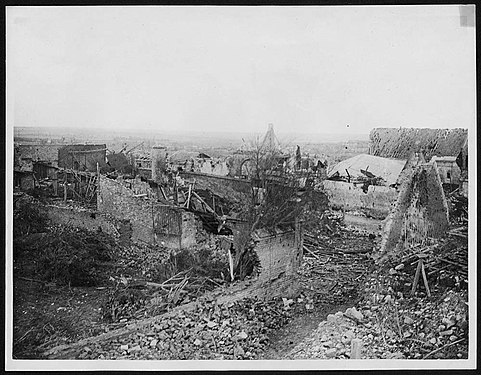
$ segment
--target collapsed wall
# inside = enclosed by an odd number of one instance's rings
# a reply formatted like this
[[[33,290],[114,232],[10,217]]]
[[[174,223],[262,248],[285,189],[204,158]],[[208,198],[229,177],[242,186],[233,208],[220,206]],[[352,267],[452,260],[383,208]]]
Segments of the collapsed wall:
[[[423,245],[431,238],[439,238],[444,234],[449,224],[448,207],[442,186],[441,180],[435,163],[425,163],[424,158],[415,156],[410,159],[401,173],[399,180],[401,184],[397,200],[387,218],[383,233],[380,252],[380,261],[384,262],[391,257],[399,254],[404,250],[418,244]]]

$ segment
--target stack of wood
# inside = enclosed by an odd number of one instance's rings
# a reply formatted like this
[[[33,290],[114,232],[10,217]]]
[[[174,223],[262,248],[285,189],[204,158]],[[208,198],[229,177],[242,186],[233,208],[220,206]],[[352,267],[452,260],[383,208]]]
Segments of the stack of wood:
[[[426,257],[425,267],[427,271],[427,276],[437,275],[442,271],[453,276],[457,276],[467,281],[468,273],[468,257],[467,234],[467,226],[462,226],[449,230],[447,238],[440,240],[431,240],[429,245],[424,245],[418,244],[410,247],[403,252],[401,259],[401,263],[413,266],[418,262],[418,255]]]

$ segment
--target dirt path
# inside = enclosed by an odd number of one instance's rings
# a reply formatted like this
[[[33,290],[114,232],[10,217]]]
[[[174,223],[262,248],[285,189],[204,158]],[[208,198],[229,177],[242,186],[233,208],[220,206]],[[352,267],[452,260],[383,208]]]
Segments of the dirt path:
[[[266,349],[265,353],[259,358],[266,360],[279,360],[286,359],[287,354],[297,345],[304,340],[318,327],[319,323],[325,320],[328,314],[334,313],[352,306],[353,305],[349,302],[342,305],[322,305],[318,307],[311,313],[301,315],[297,315],[294,319],[274,333],[270,338],[270,343]]]

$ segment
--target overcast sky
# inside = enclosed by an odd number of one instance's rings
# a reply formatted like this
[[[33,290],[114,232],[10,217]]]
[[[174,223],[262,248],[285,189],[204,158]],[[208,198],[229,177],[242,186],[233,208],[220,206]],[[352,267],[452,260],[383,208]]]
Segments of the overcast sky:
[[[475,122],[475,72],[474,27],[460,27],[459,6],[339,7],[7,7],[7,124],[15,126],[55,126],[127,129],[148,128],[179,130],[205,130],[252,131],[265,130],[271,122],[278,132],[335,133],[368,133],[371,128],[408,126],[440,128],[471,127]]]

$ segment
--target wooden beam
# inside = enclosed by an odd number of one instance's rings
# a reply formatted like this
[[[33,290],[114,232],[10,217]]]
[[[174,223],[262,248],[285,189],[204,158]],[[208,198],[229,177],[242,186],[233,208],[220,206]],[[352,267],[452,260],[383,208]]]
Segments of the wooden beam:
[[[211,213],[217,218],[219,218],[215,211],[194,191],[192,191],[192,193],[205,207],[207,211]]]

